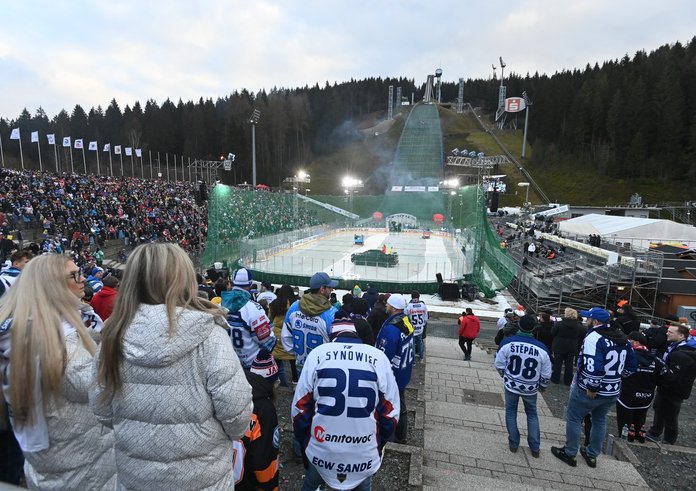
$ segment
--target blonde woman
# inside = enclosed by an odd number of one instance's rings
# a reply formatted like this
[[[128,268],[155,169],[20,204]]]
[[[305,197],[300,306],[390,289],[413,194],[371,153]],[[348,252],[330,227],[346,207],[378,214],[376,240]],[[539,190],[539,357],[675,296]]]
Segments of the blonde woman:
[[[198,297],[193,264],[181,248],[173,244],[152,243],[139,246],[129,256],[113,312],[104,326],[100,350],[95,361],[96,384],[90,392],[90,403],[95,414],[105,425],[114,429],[118,483],[128,489],[166,490],[210,489],[233,489],[233,441],[239,439],[249,426],[252,407],[251,390],[226,331],[224,312],[211,302]]]
[[[9,406],[14,433],[24,453],[26,481],[30,489],[115,489],[116,482],[112,432],[101,425],[91,412],[88,403],[88,389],[92,382],[91,366],[96,347],[80,315],[81,299],[84,293],[84,279],[75,263],[66,256],[47,254],[33,259],[28,263],[17,281],[0,300],[0,361],[4,382],[4,397]]]

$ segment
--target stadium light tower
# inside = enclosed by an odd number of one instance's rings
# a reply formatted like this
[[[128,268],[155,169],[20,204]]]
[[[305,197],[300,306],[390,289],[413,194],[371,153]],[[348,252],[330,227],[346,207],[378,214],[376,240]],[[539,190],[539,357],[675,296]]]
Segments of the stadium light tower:
[[[253,188],[256,189],[257,182],[256,161],[256,155],[255,132],[256,126],[260,119],[260,111],[255,108],[249,121],[252,125],[252,180]]]
[[[526,105],[525,112],[525,126],[524,130],[521,157],[523,160],[526,156],[526,150],[527,136],[529,115],[530,107],[532,103],[527,94],[526,91],[523,91],[522,96],[524,100]]]
[[[345,176],[342,181],[342,185],[344,189],[344,193],[348,194],[349,200],[349,209],[352,213],[353,209],[353,196],[356,189],[359,189],[364,187],[362,180],[357,179],[350,176]]]

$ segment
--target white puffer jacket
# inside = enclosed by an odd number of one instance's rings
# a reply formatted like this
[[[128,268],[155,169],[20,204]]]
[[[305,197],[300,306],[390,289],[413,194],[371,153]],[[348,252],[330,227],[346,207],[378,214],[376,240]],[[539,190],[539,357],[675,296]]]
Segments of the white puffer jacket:
[[[24,449],[25,463],[24,469],[29,489],[53,490],[78,489],[103,490],[116,489],[116,473],[113,444],[113,432],[100,424],[88,406],[88,390],[92,384],[92,356],[84,347],[74,329],[68,326],[65,338],[66,342],[67,364],[61,384],[61,390],[56,400],[50,399],[43,406],[40,428],[14,427],[20,441],[26,441],[22,436],[38,436],[38,441],[42,440],[45,431],[48,438],[48,448],[35,451]],[[0,345],[2,368],[7,376],[11,328],[0,333]]]
[[[211,314],[179,309],[176,331],[173,337],[169,337],[165,305],[141,305],[124,337],[121,371],[123,384],[121,392],[113,398],[102,400],[102,388],[95,385],[90,391],[90,406],[101,422],[114,429],[118,485],[126,489],[159,490],[221,490],[234,488],[232,441],[241,437],[248,426],[253,406],[250,388],[224,326],[224,318],[217,323]]]

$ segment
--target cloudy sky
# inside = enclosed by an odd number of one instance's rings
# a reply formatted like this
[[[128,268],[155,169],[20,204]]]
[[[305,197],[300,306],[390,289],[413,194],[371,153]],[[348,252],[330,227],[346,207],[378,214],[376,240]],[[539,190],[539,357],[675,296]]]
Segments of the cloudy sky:
[[[106,106],[113,97],[123,106],[140,101],[225,96],[235,90],[301,86],[376,76],[404,76],[421,82],[440,65],[445,81],[491,76],[491,66],[501,55],[511,71],[549,73],[633,54],[640,49],[650,51],[666,43],[687,42],[696,35],[696,7],[692,0],[388,0],[67,0],[0,0],[0,117],[14,120],[25,106],[32,114],[41,106],[51,118],[62,108]]]

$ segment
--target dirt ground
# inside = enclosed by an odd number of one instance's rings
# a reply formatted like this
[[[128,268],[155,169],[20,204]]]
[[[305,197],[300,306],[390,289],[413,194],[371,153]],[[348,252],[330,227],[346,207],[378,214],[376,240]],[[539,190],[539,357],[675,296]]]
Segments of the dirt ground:
[[[290,416],[290,411],[293,395],[292,389],[280,387],[277,390],[277,399],[276,404],[281,432],[280,461],[280,490],[297,490],[301,487],[305,471],[301,459],[294,457],[292,449],[292,426]],[[416,488],[408,485],[410,455],[405,453],[392,451],[389,447],[396,444],[388,443],[386,449],[381,468],[373,477],[372,486],[373,491],[415,490]],[[415,418],[416,408],[424,408],[424,403],[417,400],[418,388],[422,388],[425,368],[423,364],[415,363],[411,383],[407,389],[407,402],[409,425],[407,444],[419,447],[423,447],[423,430],[415,428]]]

